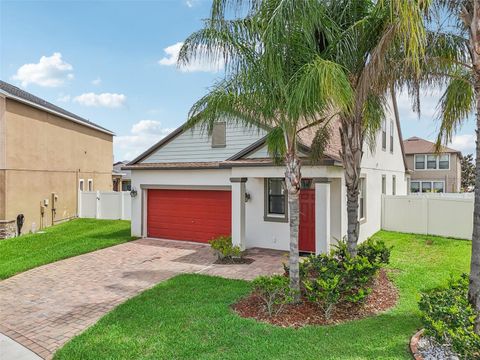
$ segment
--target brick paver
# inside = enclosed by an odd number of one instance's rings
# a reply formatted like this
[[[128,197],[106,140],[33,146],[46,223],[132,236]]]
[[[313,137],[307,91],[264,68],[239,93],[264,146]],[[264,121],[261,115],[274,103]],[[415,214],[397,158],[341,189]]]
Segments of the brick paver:
[[[252,264],[232,265],[216,265],[209,246],[184,242],[152,239],[141,239],[39,267],[0,282],[0,331],[46,359],[51,358],[54,352],[70,339],[93,324],[106,313],[126,300],[162,281],[181,273],[198,273],[249,280],[259,275],[281,272],[285,253],[277,251],[256,249],[249,250],[247,256],[256,260]]]

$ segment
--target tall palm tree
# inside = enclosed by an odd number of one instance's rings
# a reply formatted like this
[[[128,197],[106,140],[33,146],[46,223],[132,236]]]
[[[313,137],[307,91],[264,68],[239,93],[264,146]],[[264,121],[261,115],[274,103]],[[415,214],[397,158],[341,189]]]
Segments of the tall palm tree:
[[[217,119],[223,117],[249,124],[267,125],[272,130],[267,139],[272,152],[283,154],[286,168],[285,179],[289,196],[290,218],[290,272],[292,288],[298,289],[298,198],[301,177],[299,160],[296,147],[298,131],[307,126],[324,125],[333,115],[341,120],[342,157],[347,190],[348,236],[349,253],[355,255],[359,235],[358,206],[360,167],[365,139],[372,145],[384,117],[388,93],[396,80],[390,68],[403,59],[405,63],[402,70],[416,73],[425,43],[422,12],[429,0],[214,0],[210,17],[205,23],[205,27],[188,38],[181,49],[178,64],[184,64],[194,60],[225,61],[225,78],[214,86],[211,92],[193,106],[188,117],[191,126],[202,122],[210,130]],[[320,132],[316,139],[325,139],[326,127],[320,126]]]
[[[185,41],[179,56],[179,64],[185,64],[199,59],[215,61],[223,60],[225,64],[225,75],[223,79],[215,83],[212,89],[191,107],[187,127],[202,126],[211,132],[215,122],[221,119],[267,129],[267,145],[270,153],[283,161],[285,168],[285,183],[288,196],[290,231],[290,249],[289,266],[290,286],[299,299],[300,290],[298,237],[299,219],[299,195],[301,183],[301,164],[298,152],[298,135],[300,131],[314,126],[318,127],[316,139],[323,139],[316,147],[316,154],[321,153],[328,140],[328,112],[332,107],[347,112],[352,96],[347,77],[340,65],[319,58],[315,59],[318,45],[317,40],[302,28],[297,26],[286,27],[281,34],[272,34],[268,29],[280,2],[276,0],[259,2],[244,16],[230,20],[218,15],[223,1],[214,1],[211,18],[205,22],[205,27],[192,35]],[[300,24],[303,11],[320,15],[317,8],[306,2],[297,6],[290,24]],[[318,29],[323,25],[317,23]]]
[[[422,78],[418,79],[420,84],[444,86],[445,90],[441,97],[437,108],[440,125],[437,141],[437,150],[440,150],[442,145],[450,142],[453,136],[469,116],[476,114],[476,172],[471,261],[470,273],[469,300],[478,314],[475,323],[475,331],[480,335],[480,2],[476,0],[436,0],[432,9],[429,37],[429,46],[425,55]]]

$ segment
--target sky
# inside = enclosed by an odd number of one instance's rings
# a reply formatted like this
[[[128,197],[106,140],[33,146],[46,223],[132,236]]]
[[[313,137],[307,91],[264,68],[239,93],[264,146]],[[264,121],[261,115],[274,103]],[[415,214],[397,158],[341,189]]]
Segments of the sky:
[[[183,68],[176,67],[176,57],[183,41],[192,33],[202,27],[202,20],[208,17],[211,0],[93,1],[16,1],[0,0],[0,79],[4,80],[113,131],[116,135],[114,139],[114,155],[115,161],[132,159],[183,123],[192,104],[207,92],[210,86],[222,75],[221,64],[195,63]],[[433,140],[439,124],[435,121],[435,110],[440,92],[437,88],[423,92],[422,101],[422,113],[420,117],[411,111],[410,101],[405,94],[399,94],[398,101],[404,139],[414,135]],[[465,154],[474,152],[474,123],[472,117],[464,125],[450,145]]]

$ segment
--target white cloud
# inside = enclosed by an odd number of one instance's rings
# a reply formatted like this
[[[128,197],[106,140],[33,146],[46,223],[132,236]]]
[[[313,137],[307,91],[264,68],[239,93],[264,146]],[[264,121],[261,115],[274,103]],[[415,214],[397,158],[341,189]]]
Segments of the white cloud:
[[[115,108],[123,106],[125,103],[127,98],[124,94],[110,93],[102,93],[98,94],[94,93],[84,93],[74,98],[73,101],[85,106],[94,107],[102,107]]]
[[[42,56],[38,63],[33,63],[25,64],[20,67],[12,78],[13,79],[21,82],[21,86],[25,87],[30,84],[34,84],[46,87],[57,87],[63,85],[66,81],[74,78],[73,72],[73,66],[62,59],[62,53],[56,52],[51,56]]]
[[[152,120],[141,120],[133,125],[131,129],[130,134],[114,137],[114,146],[116,157],[123,159],[131,160],[153,145],[175,129],[162,127],[160,121]]]
[[[198,59],[191,62],[187,65],[184,65],[179,68],[180,71],[185,72],[217,72],[223,69],[224,65],[221,59],[218,61],[209,61],[206,59]],[[180,50],[184,42],[178,42],[174,44],[165,48],[164,51],[166,56],[159,60],[158,63],[165,66],[176,66]]]
[[[96,86],[100,85],[102,81],[100,77],[98,77],[90,82],[92,83],[92,84]]]
[[[452,142],[447,146],[452,148],[461,151],[463,155],[471,154],[471,153],[475,154],[475,135],[471,134],[463,134],[461,135],[457,135],[453,137]]]
[[[58,98],[57,99],[58,102],[69,102],[71,100],[71,96],[67,94],[60,94]]]

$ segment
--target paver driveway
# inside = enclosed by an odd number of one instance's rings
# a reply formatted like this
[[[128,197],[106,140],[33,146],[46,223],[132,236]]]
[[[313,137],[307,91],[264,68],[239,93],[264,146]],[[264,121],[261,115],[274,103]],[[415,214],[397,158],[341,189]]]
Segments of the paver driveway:
[[[51,358],[54,352],[72,337],[81,332],[94,323],[103,315],[127,299],[160,282],[181,273],[191,272],[243,279],[251,279],[259,275],[282,272],[283,252],[257,249],[248,250],[248,257],[255,259],[253,263],[246,265],[216,265],[210,249],[207,245],[165,240],[141,239],[39,267],[0,282],[0,332],[10,337],[46,359]]]

